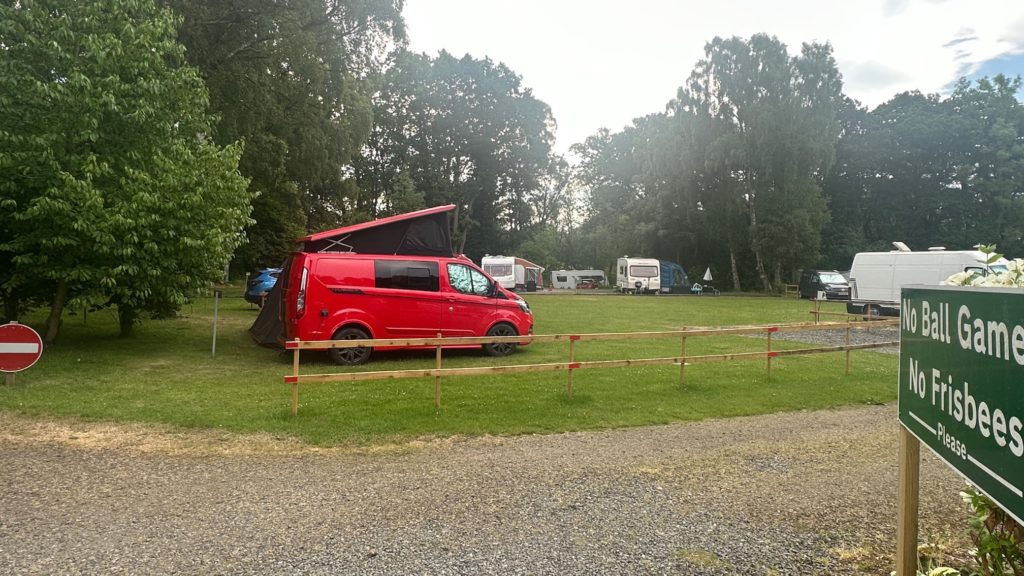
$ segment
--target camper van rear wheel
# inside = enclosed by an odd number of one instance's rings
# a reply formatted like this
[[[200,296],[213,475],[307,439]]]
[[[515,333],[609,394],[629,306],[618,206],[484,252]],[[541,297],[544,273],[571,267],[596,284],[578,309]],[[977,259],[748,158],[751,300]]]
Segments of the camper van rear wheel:
[[[517,343],[494,343],[492,344],[485,344],[482,346],[485,352],[491,356],[499,357],[511,355],[517,347]],[[500,323],[491,327],[487,333],[487,337],[495,337],[516,336],[519,334],[512,325],[505,323]]]
[[[330,348],[329,355],[336,364],[347,365],[357,365],[365,363],[369,358],[372,351],[372,347],[355,347],[351,348]],[[346,327],[337,331],[332,338],[335,340],[347,340],[368,339],[369,335],[363,330],[357,327]]]
[[[864,320],[878,320],[881,315],[879,307],[871,304],[866,304],[864,310]]]

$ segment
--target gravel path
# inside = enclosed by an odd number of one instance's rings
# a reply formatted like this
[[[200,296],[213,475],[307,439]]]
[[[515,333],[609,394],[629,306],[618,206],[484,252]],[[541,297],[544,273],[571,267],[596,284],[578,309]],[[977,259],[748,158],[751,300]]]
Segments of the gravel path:
[[[845,344],[846,329],[811,330],[796,332],[778,332],[773,335],[773,339],[789,340],[824,346],[839,346]],[[901,339],[899,327],[889,326],[887,327],[865,328],[851,329],[850,334],[850,345],[878,342],[897,342]],[[892,354],[898,354],[899,350],[898,346],[874,349],[878,352]]]
[[[314,449],[281,439],[72,423],[40,423],[0,413],[0,574],[434,574],[569,575],[669,574],[702,575],[765,574],[887,574],[894,563],[897,474],[897,428],[894,404],[610,431],[534,436],[436,440],[368,449]],[[964,484],[944,465],[923,449],[921,539],[963,547],[964,510],[957,494]]]

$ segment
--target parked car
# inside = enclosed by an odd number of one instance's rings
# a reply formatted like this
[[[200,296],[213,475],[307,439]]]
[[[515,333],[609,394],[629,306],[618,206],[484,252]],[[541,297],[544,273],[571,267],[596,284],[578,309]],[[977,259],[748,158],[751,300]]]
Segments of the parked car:
[[[283,270],[280,268],[265,268],[260,270],[254,275],[249,277],[244,297],[246,301],[255,304],[262,305],[265,297],[275,285],[278,277]]]
[[[824,293],[826,300],[850,300],[850,285],[846,278],[839,272],[835,270],[813,270],[804,272],[801,276],[799,287],[799,294],[801,298],[817,298],[819,293]]]

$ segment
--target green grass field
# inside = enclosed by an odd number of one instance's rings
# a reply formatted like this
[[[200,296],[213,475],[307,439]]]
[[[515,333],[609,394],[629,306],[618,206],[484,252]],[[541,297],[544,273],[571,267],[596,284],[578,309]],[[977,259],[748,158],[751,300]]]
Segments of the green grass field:
[[[255,346],[246,332],[259,311],[236,296],[220,300],[216,355],[212,357],[213,298],[199,299],[172,320],[146,320],[133,338],[119,339],[113,311],[65,316],[60,342],[46,349],[39,363],[17,376],[16,386],[0,386],[0,410],[36,417],[75,418],[92,421],[157,423],[185,428],[218,429],[241,433],[264,432],[323,445],[360,445],[436,436],[538,433],[633,426],[891,401],[896,398],[897,357],[868,351],[853,352],[851,374],[845,375],[842,353],[775,359],[769,381],[764,360],[692,365],[686,368],[686,386],[679,386],[679,366],[579,370],[574,373],[574,395],[567,397],[565,372],[444,378],[442,410],[435,410],[433,378],[302,385],[299,416],[292,417],[290,386],[283,384],[283,376],[291,373],[291,354]],[[657,331],[696,326],[721,326],[810,321],[811,303],[794,299],[759,297],[691,297],[527,294],[535,314],[537,334]],[[445,367],[481,366],[565,362],[568,358],[567,343],[527,345],[508,358],[494,359],[477,350],[445,351]],[[679,339],[576,343],[577,361],[678,356]],[[687,355],[764,351],[765,341],[749,337],[688,338]],[[376,352],[368,365],[349,370],[397,370],[433,367],[434,351]],[[343,371],[318,352],[303,352],[302,374]],[[45,310],[23,320],[41,331]],[[807,346],[775,340],[774,349]],[[842,311],[842,305],[829,304],[829,311]],[[232,287],[225,294],[241,294],[241,288]]]

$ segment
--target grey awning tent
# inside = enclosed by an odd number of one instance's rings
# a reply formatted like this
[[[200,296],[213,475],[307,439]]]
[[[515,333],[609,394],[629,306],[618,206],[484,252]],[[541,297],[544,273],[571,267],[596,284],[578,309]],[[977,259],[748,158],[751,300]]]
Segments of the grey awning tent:
[[[450,214],[455,209],[455,205],[444,205],[308,235],[297,240],[299,252],[332,252],[450,257],[454,255],[451,243]],[[279,280],[269,294],[256,320],[249,330],[251,336],[260,345],[280,347],[285,337],[281,309],[281,287],[283,283]],[[283,275],[288,273],[286,261],[284,267]]]
[[[281,294],[282,283],[279,279],[267,295],[257,318],[249,330],[251,336],[258,345],[280,348],[284,338],[283,329],[283,324],[280,318]]]

